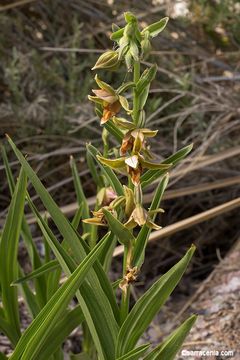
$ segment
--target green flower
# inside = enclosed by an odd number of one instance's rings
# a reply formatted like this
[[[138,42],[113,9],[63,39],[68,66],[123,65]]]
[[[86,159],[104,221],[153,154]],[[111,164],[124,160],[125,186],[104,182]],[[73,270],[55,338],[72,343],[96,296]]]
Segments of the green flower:
[[[120,95],[108,84],[99,79],[97,75],[96,74],[95,79],[100,89],[93,89],[92,92],[96,95],[94,96],[89,95],[88,98],[92,101],[101,106],[101,124],[103,124],[113,117],[120,111],[122,106],[126,111],[130,112],[129,107],[127,99],[124,96]]]
[[[128,221],[123,225],[129,229],[132,229],[136,227],[136,226],[140,226],[141,227],[146,224],[146,226],[152,229],[157,230],[161,229],[162,227],[154,223],[151,218],[152,212],[147,210],[143,208],[141,204],[137,204],[133,211],[128,220]],[[158,210],[154,212],[163,212],[163,209],[156,209]]]

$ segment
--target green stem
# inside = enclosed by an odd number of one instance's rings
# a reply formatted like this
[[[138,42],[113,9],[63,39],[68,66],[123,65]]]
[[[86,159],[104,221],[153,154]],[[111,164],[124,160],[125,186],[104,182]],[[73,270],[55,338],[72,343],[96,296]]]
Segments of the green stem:
[[[122,293],[121,304],[120,313],[120,317],[121,323],[123,323],[127,316],[129,311],[129,307],[130,291],[130,284],[127,288],[126,292],[123,291]],[[129,246],[125,246],[124,249],[123,268],[123,278],[127,273],[128,269],[131,265],[132,244],[129,244]]]
[[[140,105],[139,100],[139,96],[137,95],[135,90],[133,90],[133,111],[132,115],[133,121],[135,125],[138,125]],[[134,64],[134,70],[133,79],[135,84],[137,83],[140,77],[140,63],[139,61],[135,61]]]
[[[130,292],[130,286],[131,286],[130,284],[127,288],[126,292],[123,292],[122,295],[121,302],[120,317],[120,321],[122,325],[124,322],[129,312],[129,308]]]

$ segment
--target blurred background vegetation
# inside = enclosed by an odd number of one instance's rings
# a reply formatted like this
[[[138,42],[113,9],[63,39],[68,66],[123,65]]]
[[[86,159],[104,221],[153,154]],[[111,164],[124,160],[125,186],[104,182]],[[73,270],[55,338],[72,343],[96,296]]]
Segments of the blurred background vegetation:
[[[153,22],[166,15],[171,17],[167,28],[155,41],[148,63],[157,63],[158,71],[147,106],[147,120],[151,127],[160,131],[152,144],[152,149],[160,159],[167,156],[181,147],[194,141],[194,149],[188,160],[173,172],[169,190],[178,192],[164,200],[165,216],[160,220],[165,225],[169,225],[235,199],[239,196],[240,171],[239,166],[240,94],[240,61],[240,5],[238,0],[196,0],[183,1],[161,0],[144,1],[84,0],[37,0],[7,1],[1,0],[0,12],[0,137],[5,145],[5,132],[10,135],[25,154],[56,201],[62,206],[76,202],[69,163],[69,156],[74,154],[87,196],[93,196],[95,189],[88,172],[85,160],[85,143],[90,141],[101,147],[101,130],[92,105],[86,100],[94,83],[94,75],[90,70],[102,50],[112,47],[109,37],[112,21],[120,25],[123,21],[122,13],[127,10],[134,12],[143,24]],[[150,251],[151,269],[146,268],[146,276],[155,275],[160,265],[168,267],[191,242],[196,242],[199,254],[190,277],[200,279],[206,276],[220,257],[224,255],[239,235],[239,216],[236,210],[221,215],[165,238],[153,245],[154,249],[159,247],[162,252]],[[4,218],[10,197],[2,163],[0,165],[0,180],[1,218]],[[13,154],[9,152],[13,171],[17,172],[18,166]],[[123,80],[120,71],[112,80],[117,83]],[[185,291],[189,291],[187,284]]]

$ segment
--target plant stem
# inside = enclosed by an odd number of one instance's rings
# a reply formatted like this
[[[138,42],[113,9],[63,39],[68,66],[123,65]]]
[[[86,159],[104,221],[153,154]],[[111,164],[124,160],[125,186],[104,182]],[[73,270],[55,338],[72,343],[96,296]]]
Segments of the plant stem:
[[[129,285],[126,290],[126,292],[122,292],[121,304],[120,315],[120,321],[122,325],[124,322],[129,312],[129,308],[130,292],[130,285]]]
[[[128,285],[126,291],[122,291],[121,305],[120,314],[121,323],[123,323],[125,319],[128,314],[129,310],[130,288],[130,285]],[[132,244],[129,244],[129,246],[125,246],[124,250],[123,267],[123,279],[126,275],[128,270],[131,266],[132,248]]]
[[[139,115],[139,108],[140,106],[139,101],[139,97],[136,93],[135,88],[133,91],[133,111],[132,115],[133,121],[135,125],[138,125]],[[135,61],[134,64],[134,70],[133,79],[135,84],[135,86],[138,81],[140,77],[140,61]]]

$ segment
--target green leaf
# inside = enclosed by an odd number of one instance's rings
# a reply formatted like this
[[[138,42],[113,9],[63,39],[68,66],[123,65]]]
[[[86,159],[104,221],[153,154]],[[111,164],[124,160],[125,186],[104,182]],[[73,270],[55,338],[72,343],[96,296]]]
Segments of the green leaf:
[[[129,104],[127,98],[121,95],[119,95],[119,101],[124,110],[128,113],[131,112],[130,107],[129,109]]]
[[[117,356],[121,356],[125,354],[133,348],[139,339],[170,295],[180,280],[195,250],[195,246],[192,246],[183,258],[156,282],[147,291],[136,303],[128,315],[119,332],[117,344],[117,351],[116,349]]]
[[[129,230],[116,218],[107,210],[103,208],[103,212],[108,222],[108,224],[111,230],[117,237],[120,243],[124,245],[128,246],[130,242],[134,242],[135,240],[135,238]]]
[[[70,356],[70,359],[73,360],[91,360],[90,356],[88,354],[84,353],[79,353],[81,354],[74,354]]]
[[[7,360],[8,359],[7,356],[2,353],[0,353],[0,360]]]
[[[126,354],[116,359],[119,360],[137,360],[146,352],[150,345],[151,344],[144,344],[130,351]]]
[[[124,28],[121,28],[111,34],[110,39],[114,41],[119,41],[122,37],[124,33]]]
[[[73,330],[83,322],[84,318],[80,307],[78,304],[73,310],[65,312],[63,316],[58,322],[53,329],[39,351],[38,360],[44,360],[48,359],[54,352],[58,347],[60,347],[65,340]]]
[[[98,284],[94,278],[91,278],[90,283],[91,287],[85,282],[81,288],[81,295],[77,293],[76,296],[83,310],[85,318],[91,331],[97,347],[99,344],[98,334],[102,332],[103,336],[108,329],[105,323],[104,332],[101,328],[101,321],[105,315],[108,318],[104,321],[108,321],[109,333],[111,330],[114,335],[115,323],[111,321],[111,311],[103,300],[103,291],[105,292],[109,300],[111,300],[111,295],[113,296],[106,287],[106,284],[102,275],[103,271],[99,264],[96,270],[101,280],[101,288],[98,287]],[[70,274],[75,270],[76,266],[72,259],[65,250],[65,246],[61,246],[37,210],[31,202],[29,202],[34,212],[41,230],[66,274]],[[103,239],[106,243],[105,246],[109,246],[109,240],[110,240],[107,233]],[[110,338],[112,344],[113,341],[110,336],[109,338],[104,337],[105,342],[108,342]],[[108,310],[108,315],[103,314]],[[110,345],[108,343],[109,351],[111,350]]]
[[[193,146],[193,144],[191,144],[181,149],[163,161],[162,164],[170,164],[170,162],[173,166],[175,165],[181,160],[188,155],[188,153],[192,150]],[[141,176],[141,180],[142,188],[144,188],[150,184],[161,176],[165,174],[167,170],[148,170]]]
[[[45,264],[28,274],[14,281],[13,281],[11,285],[17,285],[34,279],[38,277],[44,275],[42,274],[48,273],[51,271],[53,271],[60,268],[60,266],[57,260],[52,260]]]
[[[109,168],[105,166],[104,166],[98,161],[97,156],[97,155],[101,155],[95,147],[89,144],[88,146],[87,144],[87,149],[89,152],[98,163],[104,175],[105,175],[109,182],[112,187],[119,196],[124,195],[123,188],[121,183],[113,171]]]
[[[100,163],[104,165],[113,169],[121,169],[125,167],[125,158],[122,157],[122,158],[111,159],[105,158],[99,155],[97,155],[97,158]]]
[[[52,295],[56,292],[59,286],[59,283],[62,272],[62,267],[58,264],[59,265],[57,269],[54,270],[56,271],[49,271],[46,275],[45,273],[45,278],[47,275],[47,287],[46,285],[47,293],[47,299],[50,299]],[[79,225],[79,222],[81,218],[81,205],[78,210],[76,212],[73,218],[71,223],[74,229],[76,230]],[[64,238],[61,245],[64,248],[67,252],[69,248],[68,243]],[[45,244],[51,249],[47,240],[46,238]],[[44,219],[46,224],[47,223],[46,219]]]
[[[115,90],[110,85],[103,81],[99,79],[97,73],[95,76],[95,80],[100,89],[107,90],[105,91],[114,96],[116,95],[116,94]]]
[[[136,87],[135,91],[138,96],[149,86],[154,79],[156,75],[157,69],[157,65],[153,64],[150,68],[145,70],[142,74],[136,85]]]
[[[45,304],[46,298],[46,293],[45,291],[46,287],[46,283],[44,278],[39,278],[35,281],[35,285],[36,297],[31,291],[27,284],[23,284],[22,291],[24,296],[28,307],[31,314],[34,318],[36,316],[40,308]],[[25,243],[31,263],[33,270],[41,266],[41,260],[34,242],[32,238],[31,232],[28,224],[24,215],[23,216],[21,234]],[[2,149],[2,153],[5,169],[7,176],[10,193],[13,194],[15,187],[15,183],[14,179],[9,163],[6,152],[4,146]]]
[[[158,346],[143,359],[146,360],[163,360],[167,359],[170,360],[174,360],[177,353],[180,349],[185,339],[195,322],[197,318],[196,314],[191,316],[182,324],[162,343]]]
[[[73,179],[75,191],[77,196],[77,199],[79,206],[82,206],[82,217],[85,218],[89,218],[90,216],[89,206],[88,205],[87,200],[84,193],[80,179],[77,168],[76,163],[73,157],[71,155],[70,160],[70,165],[72,172]],[[83,223],[83,233],[90,233],[91,231],[91,226],[88,224]]]
[[[133,264],[139,268],[140,268],[142,264],[144,261],[145,250],[151,231],[151,229],[145,224],[141,229],[137,236],[136,243],[134,250],[133,261],[132,259]],[[169,175],[167,173],[162,179],[157,188],[153,197],[153,199],[151,205],[149,209],[149,212],[153,211],[159,208],[163,195],[168,183],[169,179]],[[153,218],[152,216],[152,221],[154,221],[156,216],[156,214],[154,214]]]
[[[121,130],[116,126],[115,125],[111,119],[109,120],[104,124],[104,128],[106,128],[106,129],[110,134],[114,136],[119,144],[121,144],[123,137],[124,136]]]
[[[1,146],[2,156],[4,165],[7,178],[9,189],[12,197],[15,188],[15,184],[11,169],[9,163],[7,156],[6,150],[5,147]]]
[[[159,33],[163,31],[167,24],[169,19],[167,16],[159,21],[150,25],[145,28],[144,29],[142,32],[143,33],[147,31],[151,34],[150,35],[152,38],[157,36]]]
[[[123,93],[128,90],[136,86],[135,83],[136,82],[130,81],[128,82],[123,82],[123,83],[117,90],[117,94],[119,94]]]
[[[65,312],[68,304],[83,282],[89,270],[101,252],[104,245],[105,245],[104,241],[99,243],[86,257],[69,277],[66,281],[57,291],[48,302],[38,315],[29,326],[20,339],[11,357],[11,360],[16,360],[21,358],[21,360],[32,360],[36,359],[41,349],[43,343],[51,333],[54,327]]]
[[[146,168],[154,170],[168,170],[172,165],[172,163],[168,164],[162,163],[156,163],[148,161],[147,162],[144,158],[140,158],[140,162],[143,167]]]
[[[115,352],[115,340],[118,329],[117,323],[119,315],[119,311],[110,282],[103,270],[98,260],[89,272],[87,276],[87,282],[85,282],[81,292],[82,298],[81,306],[83,310],[84,316],[87,322],[99,353],[100,358],[104,357],[101,354],[103,347],[106,360],[111,360]],[[37,192],[60,232],[67,242],[72,253],[78,264],[84,259],[89,250],[88,246],[74,229],[66,218],[62,213],[50,195],[46,190],[37,176],[29,165],[24,157],[9,138],[9,142]],[[102,330],[102,323],[104,324],[104,331]]]
[[[103,178],[102,177],[97,168],[92,155],[91,155],[89,151],[86,151],[86,155],[87,163],[89,169],[92,177],[95,183],[98,188],[103,188],[104,186]]]
[[[11,339],[12,337],[12,335],[11,335],[13,331],[12,326],[6,321],[3,309],[1,307],[0,309],[0,331],[7,336],[8,339],[13,342]]]
[[[12,327],[10,339],[14,346],[21,335],[20,328],[18,301],[18,292],[16,288],[10,286],[13,281],[18,278],[18,271],[19,271],[17,258],[18,246],[23,216],[27,179],[23,169],[21,170],[18,181],[12,198],[4,228],[2,234],[0,245],[0,272],[1,292],[2,300],[5,316],[7,321]]]
[[[114,124],[119,127],[124,129],[125,130],[132,130],[136,128],[136,125],[132,122],[125,120],[127,119],[115,117],[113,119]]]
[[[82,186],[78,172],[75,160],[72,155],[70,158],[70,167],[71,167],[74,184],[75,189],[79,206],[80,206],[83,204],[82,214],[84,218],[86,218],[90,216],[90,213],[86,197],[85,196]]]

